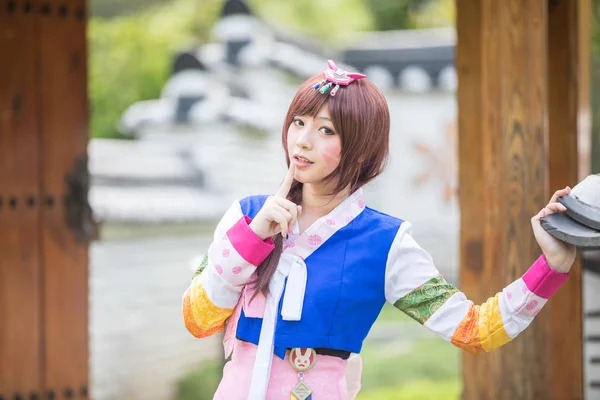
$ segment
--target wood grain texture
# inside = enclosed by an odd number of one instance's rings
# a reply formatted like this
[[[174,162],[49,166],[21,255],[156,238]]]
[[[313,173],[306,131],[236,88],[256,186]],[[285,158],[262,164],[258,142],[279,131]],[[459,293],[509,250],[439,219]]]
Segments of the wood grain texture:
[[[461,218],[461,288],[475,303],[480,303],[523,274],[540,253],[531,230],[530,219],[551,197],[550,188],[559,189],[557,174],[577,171],[577,152],[556,161],[548,147],[549,142],[561,148],[555,132],[562,123],[561,140],[566,140],[564,151],[577,147],[578,118],[565,117],[559,122],[548,116],[555,101],[555,114],[575,114],[579,108],[576,79],[563,79],[548,65],[560,62],[560,46],[579,52],[580,39],[567,39],[569,29],[579,33],[578,21],[568,17],[567,8],[577,12],[579,2],[572,2],[566,7],[560,0],[551,12],[563,15],[560,23],[550,20],[547,0],[521,1],[457,0],[457,52],[459,123],[459,171]],[[568,287],[563,288],[531,326],[511,343],[487,355],[463,355],[464,399],[581,399],[582,372],[580,366],[583,357],[579,351],[569,352],[572,345],[581,348],[581,289],[578,267]],[[555,49],[548,43],[550,29],[563,43]],[[566,106],[574,110],[562,113]]]
[[[39,157],[36,58],[37,50],[36,17],[33,13],[24,11],[20,3],[1,2],[0,7],[0,86],[0,396],[12,399],[16,395],[26,396],[39,390],[41,385],[41,364],[42,348],[40,344],[41,334],[40,292],[39,233]]]
[[[574,2],[566,0],[558,0],[550,10],[548,16],[548,116],[549,190],[547,197],[551,196],[552,191],[568,185],[572,187],[590,172],[589,151],[590,132],[589,91],[590,76],[589,72],[590,52],[590,15],[591,4],[589,0]],[[569,279],[549,304],[549,309],[542,317],[550,332],[548,346],[552,355],[549,384],[556,399],[576,399],[583,398],[583,324],[581,312],[572,312],[582,308],[582,273],[580,260],[577,260],[571,271]]]
[[[44,208],[41,226],[43,267],[45,276],[43,294],[45,347],[44,384],[60,396],[65,396],[69,393],[79,394],[83,388],[88,388],[88,243],[78,243],[67,224],[65,198],[69,192],[66,177],[73,169],[78,158],[85,157],[88,138],[87,66],[85,0],[55,1],[44,3],[47,9],[40,23],[41,99],[42,118],[43,172],[43,193],[46,198],[55,198],[55,206]]]
[[[456,24],[458,44],[456,51],[456,66],[458,78],[457,100],[458,104],[458,145],[459,201],[461,206],[460,221],[460,287],[474,301],[478,302],[486,296],[478,291],[484,267],[484,224],[473,223],[474,218],[479,219],[482,215],[475,215],[475,210],[484,210],[484,167],[483,139],[481,131],[484,120],[482,113],[482,91],[483,69],[480,60],[482,56],[482,5],[480,1],[466,0],[456,0]],[[463,361],[463,377],[474,382],[485,382],[488,372],[480,368],[464,352]],[[478,388],[466,382],[464,386],[463,399],[477,398]],[[470,213],[464,210],[467,205],[472,208]]]

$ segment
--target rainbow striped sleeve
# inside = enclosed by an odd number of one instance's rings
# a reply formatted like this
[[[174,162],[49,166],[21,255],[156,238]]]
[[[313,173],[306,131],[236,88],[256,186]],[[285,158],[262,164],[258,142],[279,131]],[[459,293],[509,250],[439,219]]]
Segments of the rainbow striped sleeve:
[[[200,338],[208,336],[223,330],[225,321],[233,312],[243,288],[260,263],[268,256],[274,247],[270,239],[264,241],[257,237],[249,227],[250,218],[243,216],[239,202],[236,202],[227,212],[218,225],[211,245],[200,266],[195,273],[191,284],[183,295],[182,310],[185,327],[194,336]]]
[[[568,275],[554,271],[547,264],[544,255],[540,256],[523,276],[512,283],[481,305],[476,305],[454,286],[447,283],[434,266],[430,255],[418,246],[410,234],[410,224],[399,230],[399,235],[390,252],[386,274],[386,299],[396,307],[449,342],[460,348],[473,353],[488,352],[503,345],[511,340],[526,328],[545,304],[567,279]]]

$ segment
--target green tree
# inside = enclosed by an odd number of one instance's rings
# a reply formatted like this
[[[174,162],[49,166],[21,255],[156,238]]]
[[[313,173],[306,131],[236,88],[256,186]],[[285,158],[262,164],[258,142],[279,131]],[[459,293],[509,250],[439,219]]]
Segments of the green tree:
[[[450,26],[454,25],[455,13],[454,14],[455,5],[454,0],[397,0],[393,1],[385,0],[364,0],[373,15],[375,29],[383,31],[392,30],[408,29]]]
[[[426,0],[398,0],[394,1],[382,0],[366,0],[366,2],[370,8],[374,18],[376,29],[384,31],[388,30],[407,29],[411,29],[415,27],[414,21],[411,15],[413,10]]]
[[[166,5],[152,7],[138,14],[110,19],[92,18],[88,27],[89,59],[89,86],[91,109],[90,134],[95,137],[120,137],[116,127],[120,117],[128,106],[138,101],[158,98],[165,82],[169,75],[173,56],[177,50],[187,47],[196,47],[199,42],[208,40],[210,28],[216,19],[220,8],[220,0],[175,0]]]
[[[325,44],[334,44],[338,46],[348,40],[351,35],[357,32],[375,29],[371,12],[364,0],[308,0],[292,1],[270,0],[246,0],[254,13],[270,25],[289,33],[300,32]]]

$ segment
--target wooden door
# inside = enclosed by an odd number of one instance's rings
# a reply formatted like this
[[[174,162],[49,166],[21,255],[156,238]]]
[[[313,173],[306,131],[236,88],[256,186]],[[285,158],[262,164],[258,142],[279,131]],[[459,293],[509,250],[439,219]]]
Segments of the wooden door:
[[[88,246],[90,227],[90,212],[87,203],[87,163],[86,159],[88,110],[87,99],[86,13],[84,0],[57,1],[7,1],[0,3],[0,332],[0,399],[68,399],[88,397]]]
[[[11,400],[20,396],[24,399],[40,391],[42,382],[41,365],[43,347],[42,294],[42,273],[40,247],[40,220],[41,215],[40,192],[41,176],[40,172],[39,91],[37,17],[31,8],[25,10],[22,3],[3,1],[0,5],[0,396]]]

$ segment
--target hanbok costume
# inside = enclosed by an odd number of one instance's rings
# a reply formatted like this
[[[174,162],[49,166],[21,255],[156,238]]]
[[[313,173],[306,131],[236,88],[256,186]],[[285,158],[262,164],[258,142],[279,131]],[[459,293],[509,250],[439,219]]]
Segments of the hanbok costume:
[[[226,358],[232,358],[225,366],[222,380],[214,398],[226,400],[282,399],[345,400],[354,398],[360,387],[360,360],[348,361],[360,352],[364,340],[386,301],[390,303],[452,344],[473,353],[488,352],[508,342],[526,328],[548,300],[569,276],[551,269],[542,254],[523,276],[481,305],[474,305],[455,286],[448,284],[436,269],[430,255],[412,239],[410,223],[366,207],[361,188],[333,210],[300,234],[296,228],[283,243],[283,252],[276,272],[271,280],[269,297],[259,294],[250,302],[255,292],[247,282],[255,277],[256,268],[270,253],[274,247],[270,239],[262,241],[248,226],[266,200],[267,196],[251,196],[233,204],[219,223],[207,255],[183,298],[183,311],[186,328],[196,337],[205,337],[226,329],[224,342]],[[301,359],[310,356],[311,368],[304,371],[293,363],[294,353]],[[347,376],[352,376],[353,382],[347,382]],[[348,372],[348,364],[355,366]]]
[[[186,328],[196,337],[202,338],[226,329],[224,338],[225,358],[231,358],[224,367],[223,377],[213,399],[219,400],[348,400],[354,398],[360,389],[361,361],[359,355],[363,342],[385,303],[388,302],[457,347],[473,353],[488,352],[510,341],[528,326],[547,301],[569,276],[551,269],[542,254],[524,275],[481,305],[476,305],[454,286],[446,282],[434,265],[431,256],[416,243],[411,234],[411,224],[365,206],[363,191],[359,189],[300,234],[297,224],[285,240],[279,264],[269,284],[269,296],[259,293],[247,282],[255,280],[257,268],[274,249],[272,239],[262,240],[250,229],[249,224],[263,206],[268,196],[251,196],[235,202],[220,221],[207,254],[183,297],[183,314]],[[324,94],[335,83],[331,96],[346,82],[345,78],[360,79],[360,74],[350,74],[338,69],[331,61],[324,80],[314,87]]]

